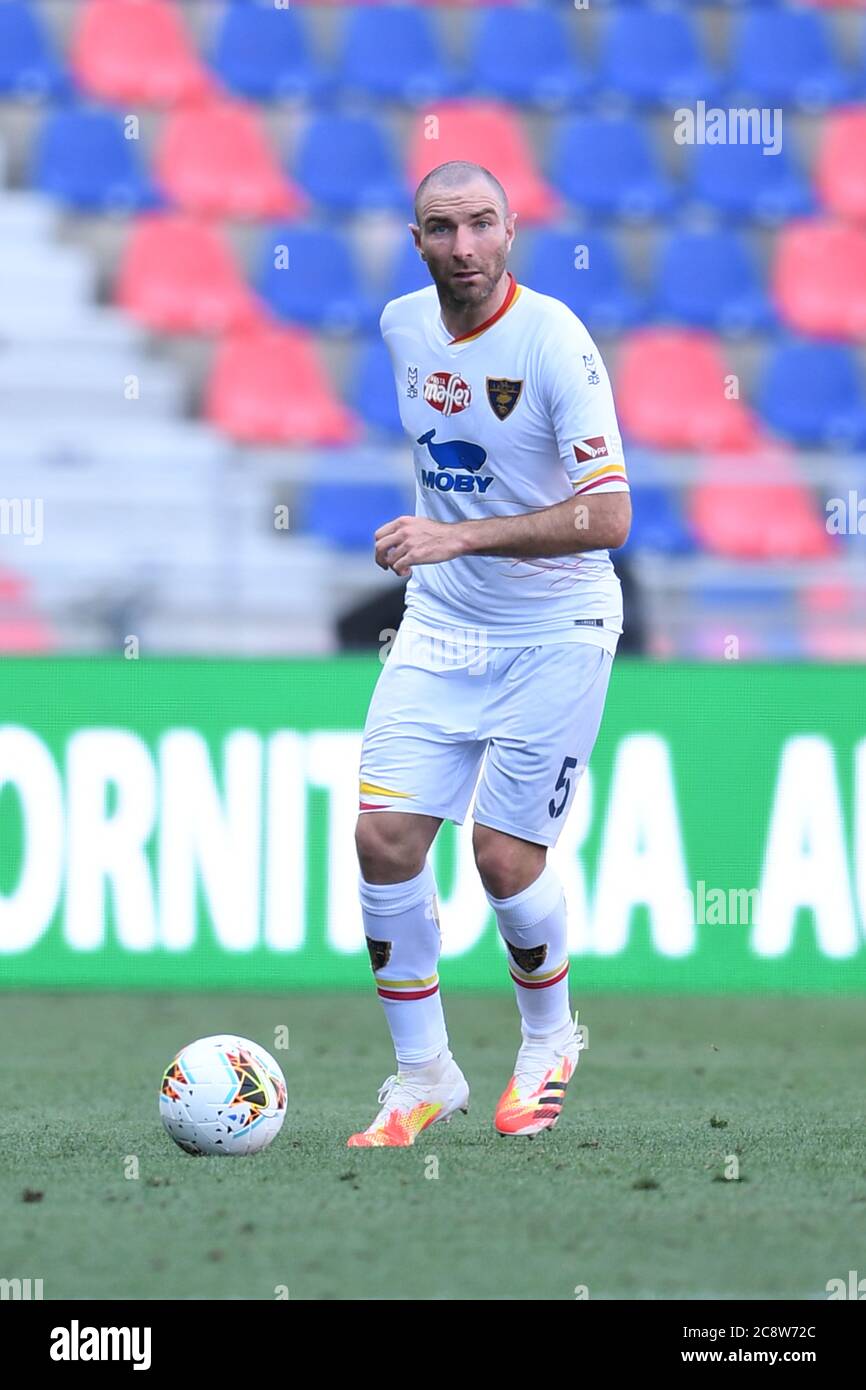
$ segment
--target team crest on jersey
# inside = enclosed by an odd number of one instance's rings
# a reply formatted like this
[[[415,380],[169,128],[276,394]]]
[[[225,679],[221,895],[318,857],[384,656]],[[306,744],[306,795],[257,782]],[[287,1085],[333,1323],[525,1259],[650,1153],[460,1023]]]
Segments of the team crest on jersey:
[[[498,419],[504,420],[512,413],[522,393],[523,381],[498,378],[487,377],[486,382],[487,395],[489,403]]]
[[[459,413],[467,408],[471,401],[471,389],[468,383],[457,374],[447,371],[436,371],[427,376],[423,388],[423,399],[436,410],[446,416]]]

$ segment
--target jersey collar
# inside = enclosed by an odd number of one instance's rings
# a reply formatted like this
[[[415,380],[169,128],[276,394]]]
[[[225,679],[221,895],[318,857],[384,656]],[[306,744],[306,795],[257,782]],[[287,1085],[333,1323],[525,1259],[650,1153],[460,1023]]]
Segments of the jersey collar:
[[[480,325],[466,333],[448,340],[449,346],[462,344],[473,340],[485,332],[504,316],[520,296],[521,288],[515,280],[511,272],[507,271],[509,285],[504,299],[498,310]]]

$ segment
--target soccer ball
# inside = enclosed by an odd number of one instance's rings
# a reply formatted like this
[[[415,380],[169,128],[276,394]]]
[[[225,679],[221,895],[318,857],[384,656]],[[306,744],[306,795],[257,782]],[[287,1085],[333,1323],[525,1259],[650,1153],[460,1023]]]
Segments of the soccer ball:
[[[180,1051],[163,1074],[159,1100],[161,1118],[171,1138],[189,1155],[248,1155],[263,1150],[273,1140],[284,1122],[288,1094],[283,1074],[275,1059],[255,1042],[233,1035],[215,1035],[194,1042]]]

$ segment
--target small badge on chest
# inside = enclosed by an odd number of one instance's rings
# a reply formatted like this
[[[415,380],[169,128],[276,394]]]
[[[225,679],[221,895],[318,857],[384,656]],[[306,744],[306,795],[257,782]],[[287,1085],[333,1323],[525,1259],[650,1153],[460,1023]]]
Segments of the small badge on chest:
[[[523,384],[523,380],[515,380],[487,377],[486,382],[487,397],[490,405],[498,419],[505,420],[513,411],[521,395]]]

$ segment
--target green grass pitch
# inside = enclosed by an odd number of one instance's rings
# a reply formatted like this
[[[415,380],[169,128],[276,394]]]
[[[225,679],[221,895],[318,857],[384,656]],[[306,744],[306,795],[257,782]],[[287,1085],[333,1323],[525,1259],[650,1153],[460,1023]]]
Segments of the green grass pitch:
[[[866,1237],[866,1146],[863,1127],[862,1001],[850,998],[698,998],[643,995],[581,997],[572,985],[590,1034],[557,1129],[534,1140],[500,1138],[492,1129],[493,1106],[508,1077],[519,1040],[516,1008],[510,995],[451,995],[446,1001],[452,1049],[471,1083],[470,1113],[424,1133],[410,1150],[350,1151],[344,1140],[374,1117],[377,1087],[394,1068],[380,1005],[371,995],[5,994],[0,1029],[8,1083],[0,1153],[3,1277],[43,1278],[45,1298],[272,1299],[282,1285],[291,1299],[573,1299],[584,1286],[590,1298],[826,1298],[826,1282],[862,1268]],[[237,1160],[189,1158],[171,1143],[158,1118],[157,1090],[163,1069],[179,1047],[199,1036],[228,1030],[252,1037],[271,1050],[279,1026],[289,1028],[289,1050],[275,1050],[288,1079],[289,1111],[282,1132],[265,1154]],[[739,1181],[723,1176],[730,1154],[739,1159]]]

